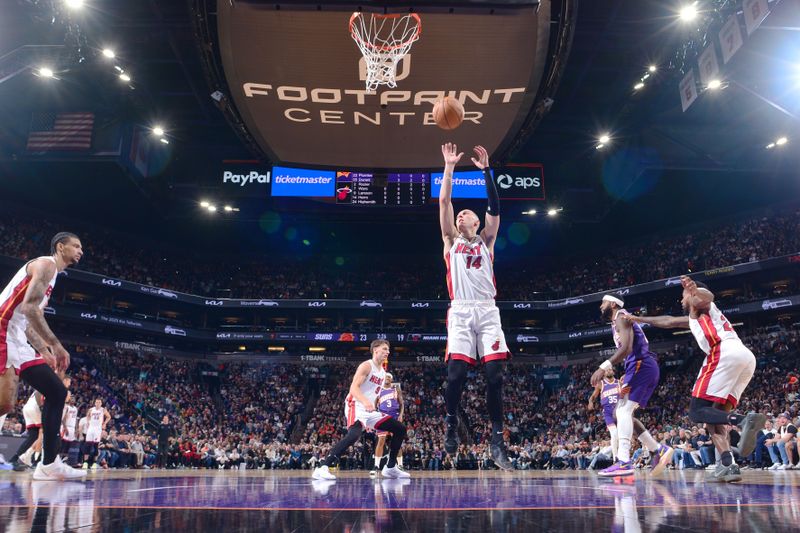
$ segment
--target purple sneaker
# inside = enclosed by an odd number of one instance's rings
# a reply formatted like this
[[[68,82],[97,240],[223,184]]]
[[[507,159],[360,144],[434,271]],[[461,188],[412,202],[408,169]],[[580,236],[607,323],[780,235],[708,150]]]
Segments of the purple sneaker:
[[[652,454],[651,463],[651,475],[654,476],[660,475],[671,461],[674,453],[674,448],[661,444],[660,443],[658,450]]]
[[[625,462],[619,461],[607,468],[598,472],[598,476],[607,477],[625,476],[634,475],[634,469],[631,462]]]

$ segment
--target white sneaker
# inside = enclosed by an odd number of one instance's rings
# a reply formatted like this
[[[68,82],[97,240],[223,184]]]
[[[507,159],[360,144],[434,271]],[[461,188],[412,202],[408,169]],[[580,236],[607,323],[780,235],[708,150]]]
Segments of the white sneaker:
[[[787,466],[789,465],[782,464],[776,469],[779,470],[787,470]]]
[[[32,451],[30,448],[29,450],[22,454],[18,459],[19,462],[29,467],[32,467]]]
[[[376,478],[377,476],[377,471],[378,470],[374,469],[370,471],[369,474],[371,478]]]
[[[322,466],[315,468],[312,475],[312,479],[323,480],[334,480],[337,478],[329,472],[328,466],[322,464]]]
[[[774,471],[780,469],[781,466],[783,466],[779,463],[776,463],[767,468],[769,469],[768,470]]]
[[[716,464],[713,464],[713,463],[709,465],[704,469],[709,470],[715,470],[716,468]]]
[[[41,461],[37,466],[33,474],[33,480],[51,481],[68,480],[85,480],[87,473],[86,471],[75,469],[64,464],[58,456],[54,462],[48,465],[44,465]]]
[[[382,476],[386,478],[411,478],[410,474],[406,472],[397,466],[390,468],[386,466],[381,471]]]

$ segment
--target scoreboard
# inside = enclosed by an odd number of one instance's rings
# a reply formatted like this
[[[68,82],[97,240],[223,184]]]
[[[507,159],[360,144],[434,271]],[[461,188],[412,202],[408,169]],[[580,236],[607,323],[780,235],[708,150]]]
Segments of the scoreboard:
[[[429,175],[425,173],[371,173],[344,171],[337,171],[336,176],[336,203],[345,205],[366,206],[411,206],[424,205],[429,197]]]

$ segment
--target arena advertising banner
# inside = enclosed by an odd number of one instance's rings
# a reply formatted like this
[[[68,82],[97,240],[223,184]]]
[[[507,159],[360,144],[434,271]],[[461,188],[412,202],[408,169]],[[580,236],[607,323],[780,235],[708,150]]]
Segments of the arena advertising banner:
[[[273,170],[272,196],[299,197],[322,197],[329,198],[334,196],[336,184],[334,171],[281,167],[275,166]]]
[[[543,166],[540,164],[530,163],[520,164],[510,164],[496,171],[494,175],[499,197],[503,200],[545,200],[545,195]]]
[[[265,198],[270,194],[271,172],[270,167],[257,161],[248,161],[230,160],[223,161],[219,168],[215,170],[216,178],[215,180],[219,185],[226,196],[235,197],[248,197]]]
[[[251,135],[272,160],[290,166],[323,166],[356,170],[369,169],[432,170],[441,166],[440,144],[449,140],[467,149],[480,143],[492,154],[512,143],[535,101],[545,67],[550,31],[550,1],[543,0],[539,6],[513,6],[482,9],[445,10],[417,8],[421,21],[421,36],[397,67],[397,87],[366,91],[364,59],[349,32],[349,17],[359,6],[325,6],[306,9],[246,0],[218,0],[217,5],[219,51],[231,99]],[[437,98],[449,94],[465,106],[464,124],[452,131],[440,130],[433,121],[432,106]]]
[[[453,185],[451,198],[455,199],[487,199],[485,182],[482,171],[478,170],[473,171],[456,171],[453,175]],[[431,198],[439,198],[443,179],[443,173],[431,173]],[[495,176],[493,170],[491,175]]]

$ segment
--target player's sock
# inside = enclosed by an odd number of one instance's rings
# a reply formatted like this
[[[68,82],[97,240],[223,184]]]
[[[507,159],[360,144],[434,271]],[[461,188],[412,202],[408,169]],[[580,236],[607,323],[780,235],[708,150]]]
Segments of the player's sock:
[[[382,457],[382,456],[375,455],[374,457],[374,461],[375,469],[379,469],[380,468],[380,464]]]
[[[612,449],[612,453],[614,461],[616,461],[618,456],[618,449],[619,445],[618,440],[618,431],[616,425],[609,427],[610,437],[610,444]]]
[[[724,451],[721,455],[721,462],[723,466],[730,466],[735,463],[733,455],[730,451]]]
[[[397,457],[397,464],[401,467],[403,467],[403,456],[401,455]]]
[[[502,397],[503,371],[504,365],[502,361],[490,361],[484,365],[486,377],[486,395],[487,409],[492,428],[492,436],[491,440],[492,444],[501,444],[503,437],[503,404]]]
[[[645,445],[650,452],[657,452],[659,448],[659,444],[652,436],[649,431],[645,431],[640,434],[638,438],[641,443]]]
[[[5,423],[6,419],[8,415],[7,414],[3,414],[5,415],[0,416],[0,432],[2,432],[3,427]]]

